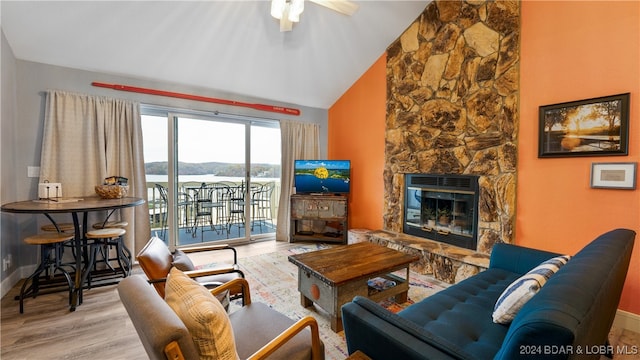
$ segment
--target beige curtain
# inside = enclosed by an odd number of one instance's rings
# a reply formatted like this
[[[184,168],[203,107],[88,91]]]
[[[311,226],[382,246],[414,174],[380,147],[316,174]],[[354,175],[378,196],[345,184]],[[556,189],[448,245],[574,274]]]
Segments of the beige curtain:
[[[294,160],[299,159],[317,159],[319,155],[319,127],[317,124],[297,122],[286,120],[280,120],[281,140],[281,165],[282,169],[281,174],[281,190],[277,217],[276,240],[281,241],[289,241],[290,221],[290,197],[294,184]]]
[[[139,197],[147,201],[146,181],[145,177],[140,112],[138,103],[124,100],[70,93],[61,91],[47,91],[41,161],[40,182],[46,181],[62,183],[63,197],[81,197],[96,196],[94,186],[103,183],[104,178],[116,175],[129,178],[129,189],[128,196]],[[118,210],[119,214],[111,215],[129,223],[125,240],[126,245],[136,253],[145,245],[150,236],[148,208],[146,204],[130,208]],[[89,221],[100,221],[106,217],[106,213],[92,213]]]

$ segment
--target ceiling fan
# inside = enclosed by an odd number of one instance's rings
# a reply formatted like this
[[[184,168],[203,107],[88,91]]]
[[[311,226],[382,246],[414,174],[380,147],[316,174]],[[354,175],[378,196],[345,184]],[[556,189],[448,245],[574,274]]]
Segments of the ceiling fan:
[[[304,0],[272,0],[271,9],[271,15],[280,21],[280,31],[282,32],[291,31],[293,23],[299,21],[300,16],[304,9]],[[353,15],[359,6],[352,1],[346,0],[308,0],[312,2],[349,16]]]

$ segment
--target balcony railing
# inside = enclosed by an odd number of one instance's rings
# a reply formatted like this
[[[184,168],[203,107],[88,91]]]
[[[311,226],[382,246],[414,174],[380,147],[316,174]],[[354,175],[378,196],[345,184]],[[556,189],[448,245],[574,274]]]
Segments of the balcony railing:
[[[243,211],[232,219],[228,211],[221,213],[212,210],[208,223],[197,221],[196,200],[189,197],[190,203],[182,201],[178,207],[178,224],[179,244],[210,241],[244,236],[244,225],[237,222],[244,219]],[[267,204],[267,208],[258,210],[254,202],[242,200],[239,204],[250,207],[251,219],[247,222],[252,234],[275,232],[276,217],[281,188],[280,181],[261,181],[259,179],[252,182],[252,189],[257,189],[268,183],[274,184],[270,199],[262,205]],[[167,205],[155,184],[166,187],[168,183],[154,182],[147,182],[147,189],[149,218],[152,234],[158,234],[166,239],[165,231],[167,224],[162,221],[167,215]],[[193,194],[194,189],[199,189],[202,183],[185,182],[177,184],[179,193]],[[242,190],[243,182],[228,182],[222,182],[231,188]],[[206,185],[221,184],[216,182],[206,183]],[[260,215],[259,224],[257,217],[259,211]],[[232,207],[231,203],[224,206]],[[237,233],[231,229],[238,229]],[[252,196],[252,190],[248,196]]]

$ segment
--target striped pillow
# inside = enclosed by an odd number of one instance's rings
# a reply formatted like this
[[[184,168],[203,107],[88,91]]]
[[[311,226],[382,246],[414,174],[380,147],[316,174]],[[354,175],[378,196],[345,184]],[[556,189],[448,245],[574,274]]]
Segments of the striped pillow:
[[[524,305],[529,300],[534,296],[552,275],[568,262],[570,256],[566,255],[552,258],[542,263],[509,285],[500,296],[495,305],[493,315],[493,322],[503,324],[509,324]]]
[[[219,301],[203,286],[190,278],[174,266],[170,271],[165,288],[165,300],[183,322],[187,328],[199,352],[201,359],[238,360],[235,344],[234,335],[228,315]]]

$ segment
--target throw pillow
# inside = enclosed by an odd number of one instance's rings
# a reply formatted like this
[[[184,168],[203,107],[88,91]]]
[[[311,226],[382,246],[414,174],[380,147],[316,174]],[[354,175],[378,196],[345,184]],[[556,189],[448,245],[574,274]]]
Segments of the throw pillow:
[[[567,255],[565,256],[559,256],[545,261],[509,285],[500,296],[495,304],[494,311],[492,316],[495,323],[508,324],[512,321],[524,304],[534,296],[552,275],[560,269],[571,257]]]
[[[200,359],[212,359],[233,360],[238,359],[233,332],[229,318],[225,310],[218,300],[203,286],[190,278],[174,266],[170,271],[165,288],[165,300],[183,322],[187,328],[200,354]]]
[[[172,253],[173,258],[172,265],[182,271],[190,271],[195,270],[195,267],[193,263],[187,255],[182,251],[178,249],[177,248],[173,254]]]

